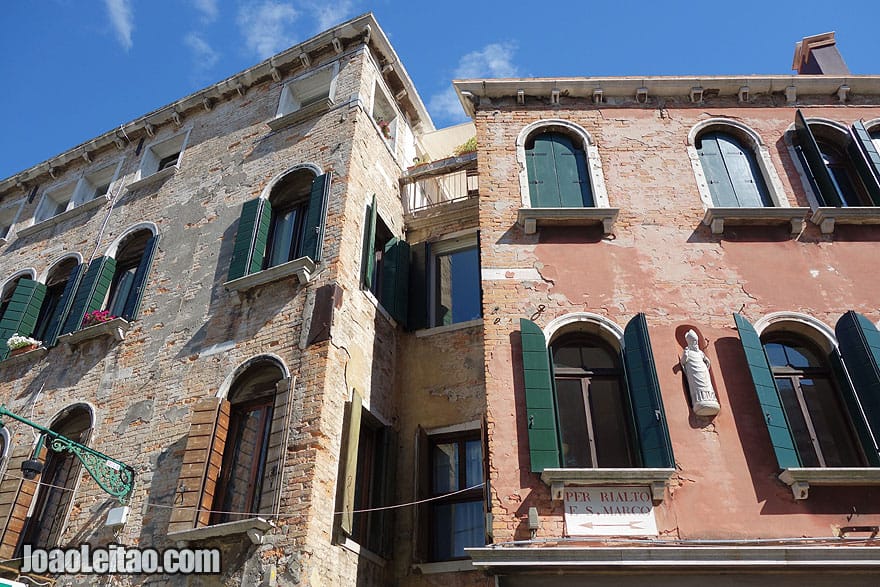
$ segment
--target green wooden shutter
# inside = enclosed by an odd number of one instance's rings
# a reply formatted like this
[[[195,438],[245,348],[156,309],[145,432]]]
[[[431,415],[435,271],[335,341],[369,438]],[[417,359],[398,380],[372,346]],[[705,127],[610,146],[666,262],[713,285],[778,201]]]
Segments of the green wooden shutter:
[[[739,335],[764,419],[777,460],[778,466],[782,469],[801,466],[792,436],[763,346],[757,333],[745,317],[737,313],[734,317]]]
[[[795,128],[804,157],[818,189],[817,197],[821,206],[842,206],[843,203],[824,161],[824,157],[821,153],[818,144],[801,111],[797,109],[795,119]]]
[[[321,259],[321,253],[331,180],[331,172],[315,177],[312,183],[308,207],[304,221],[301,251],[301,256],[310,257],[315,263]]]
[[[21,278],[17,284],[0,322],[0,339],[3,343],[0,347],[0,360],[6,359],[10,351],[5,343],[7,339],[16,333],[23,336],[30,336],[34,331],[40,308],[47,290],[45,284],[26,278]]]
[[[409,265],[410,251],[410,246],[404,241],[393,237],[385,246],[383,254],[383,271],[381,301],[383,306],[401,326],[405,327],[408,316]]]
[[[848,311],[838,321],[835,328],[841,354],[854,389],[844,391],[845,400],[869,463],[874,466],[880,466],[880,451],[877,446],[880,441],[880,332],[866,317],[853,311]]]
[[[45,339],[43,342],[44,346],[49,347],[54,346],[60,333],[65,320],[72,307],[74,300],[74,295],[85,272],[86,264],[82,263],[73,268],[69,276],[63,292],[59,300],[54,313],[49,319],[49,323],[46,329]]]
[[[736,197],[736,193],[729,177],[719,143],[719,133],[707,133],[700,138],[700,147],[697,149],[703,171],[709,186],[714,205],[718,207],[738,207],[739,203]]]
[[[357,476],[358,454],[362,409],[362,402],[361,397],[357,391],[353,389],[351,401],[347,403],[348,411],[347,441],[345,445],[342,502],[340,528],[347,536],[351,535],[353,529],[355,496]]]
[[[769,196],[762,174],[759,169],[753,152],[747,149],[732,136],[721,133],[713,133],[716,137],[722,158],[739,207],[760,207],[772,205]]]
[[[429,303],[428,286],[430,251],[430,243],[424,242],[410,246],[409,292],[407,328],[411,331],[428,327]]]
[[[535,137],[532,148],[526,150],[527,172],[531,205],[533,207],[561,207],[552,140],[553,133],[547,133]]]
[[[658,380],[644,313],[639,313],[625,326],[623,341],[623,357],[631,407],[638,435],[642,466],[649,468],[673,468],[675,464]]]
[[[229,269],[228,277],[230,281],[261,270],[265,254],[271,220],[271,205],[266,199],[256,198],[243,204]]]
[[[380,475],[380,506],[387,506],[396,503],[395,496],[395,489],[397,478],[397,435],[391,427],[383,427],[381,437],[382,447]],[[390,508],[374,513],[378,519],[379,536],[376,543],[380,546],[380,555],[390,559],[393,551],[395,508]]]
[[[89,312],[100,309],[112,281],[116,265],[115,259],[103,256],[93,259],[90,263],[78,287],[70,310],[61,332],[63,334],[73,332],[81,328],[84,316]]]
[[[365,289],[371,289],[373,274],[375,267],[375,258],[374,254],[377,219],[377,208],[376,197],[374,193],[371,204],[367,207],[362,260],[362,282]]]
[[[129,321],[135,320],[137,317],[152,263],[156,253],[159,237],[155,235],[147,241],[139,264],[136,270],[131,288],[123,312],[122,317]]]
[[[559,468],[560,459],[557,436],[555,405],[552,376],[548,352],[543,332],[538,325],[528,319],[520,319],[523,369],[531,468],[531,472],[541,472],[546,468]]]
[[[576,147],[568,136],[560,134],[552,134],[552,147],[554,155],[560,202],[562,207],[593,207],[593,202],[586,164],[586,159],[584,151]]]
[[[857,170],[870,195],[873,205],[880,206],[880,158],[880,154],[875,146],[867,129],[861,121],[857,121],[851,126],[852,140],[847,146],[848,153],[853,160]]]

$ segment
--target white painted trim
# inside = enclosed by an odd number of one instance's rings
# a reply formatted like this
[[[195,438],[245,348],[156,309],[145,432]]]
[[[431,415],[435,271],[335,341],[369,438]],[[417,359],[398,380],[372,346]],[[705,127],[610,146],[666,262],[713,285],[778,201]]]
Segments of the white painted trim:
[[[483,323],[483,317],[472,320],[446,325],[416,330],[415,334],[417,338],[422,338],[434,335],[482,325]]]
[[[119,245],[129,236],[143,229],[149,230],[155,237],[158,233],[158,229],[155,223],[149,221],[145,221],[136,224],[126,229],[109,245],[104,255],[106,256],[114,258],[118,251]]]
[[[127,189],[133,190],[149,183],[147,180],[153,176],[166,171],[155,169],[144,175],[144,167],[147,162],[148,155],[151,155],[153,148],[174,142],[180,138],[181,142],[178,158],[176,164],[165,169],[174,169],[175,171],[180,168],[187,148],[191,132],[193,128],[192,125],[188,125],[162,138],[158,138],[144,145],[141,154],[141,158],[133,180],[128,184]]]
[[[543,329],[546,343],[548,347],[552,344],[553,340],[559,336],[569,332],[583,330],[597,334],[622,348],[624,331],[614,322],[600,315],[588,312],[577,312],[563,315],[552,320]]]
[[[760,337],[769,327],[771,332],[780,331],[793,332],[805,336],[822,347],[826,351],[830,351],[838,346],[834,329],[814,317],[798,312],[780,311],[767,314],[754,323],[755,330]],[[776,326],[789,325],[783,329]]]
[[[313,76],[321,75],[326,70],[330,69],[330,80],[327,90],[327,99],[331,104],[335,103],[335,99],[336,91],[340,69],[340,59],[338,58],[333,61],[312,69],[311,67],[295,77],[290,78],[283,82],[279,96],[275,114],[272,119],[279,119],[307,107],[301,105],[296,108],[283,111],[282,110],[289,98],[291,91],[291,87]]]
[[[481,279],[484,281],[498,281],[509,280],[532,281],[543,281],[541,274],[536,268],[481,268]]]
[[[61,263],[70,258],[75,258],[78,264],[82,264],[83,260],[82,255],[76,251],[64,254],[52,261],[42,273],[37,280],[41,283],[45,284],[51,271]]]
[[[543,119],[529,124],[522,129],[516,138],[516,159],[519,167],[518,171],[522,206],[526,208],[531,207],[528,185],[528,181],[525,151],[525,143],[530,136],[545,129],[550,130],[560,130],[574,136],[582,141],[582,147],[587,158],[587,162],[594,203],[596,208],[605,208],[610,207],[599,152],[589,132],[582,127],[572,122],[561,119]]]
[[[273,353],[262,353],[253,356],[240,363],[232,372],[228,374],[219,388],[215,396],[219,398],[227,398],[230,389],[237,378],[249,368],[254,365],[261,362],[272,363],[280,369],[284,378],[291,378],[290,372],[284,360],[279,356]]]
[[[85,408],[88,412],[90,417],[90,422],[89,427],[90,431],[89,440],[93,438],[92,433],[94,433],[96,424],[96,411],[95,407],[91,402],[85,401],[80,401],[68,405],[57,411],[53,417],[48,420],[49,423],[46,427],[51,429],[55,424],[68,415],[73,412],[76,408],[81,407]],[[88,442],[82,444],[88,445]]]
[[[880,130],[875,128],[874,127],[880,126],[880,117],[877,117],[863,122],[866,129],[870,132],[874,128],[874,130]]]
[[[36,272],[34,268],[27,268],[15,272],[3,282],[0,286],[0,298],[4,294],[7,286],[19,278],[26,278],[36,280]]]
[[[309,162],[295,164],[295,165],[275,175],[264,187],[259,197],[268,200],[275,185],[288,175],[303,170],[307,170],[312,171],[315,175],[317,177],[325,173],[319,165]]]
[[[445,434],[450,434],[460,432],[465,432],[477,430],[481,428],[481,420],[472,420],[472,421],[446,426],[424,429],[425,434],[428,436],[433,436]]]

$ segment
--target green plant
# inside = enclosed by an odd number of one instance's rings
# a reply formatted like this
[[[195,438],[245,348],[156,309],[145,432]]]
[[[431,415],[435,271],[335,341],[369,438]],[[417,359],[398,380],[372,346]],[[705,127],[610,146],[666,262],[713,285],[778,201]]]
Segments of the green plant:
[[[477,150],[477,144],[476,137],[474,136],[455,148],[453,152],[455,156],[459,156],[467,153],[476,152]]]
[[[15,333],[15,334],[6,341],[8,347],[12,350],[34,346],[39,346],[42,342],[33,338]]]

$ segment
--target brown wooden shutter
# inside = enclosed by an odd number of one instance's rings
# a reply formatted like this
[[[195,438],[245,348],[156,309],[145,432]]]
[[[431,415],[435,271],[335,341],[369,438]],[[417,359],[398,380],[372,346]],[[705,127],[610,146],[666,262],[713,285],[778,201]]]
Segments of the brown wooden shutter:
[[[358,451],[362,410],[362,400],[360,394],[353,389],[351,400],[348,404],[347,420],[348,420],[346,440],[344,448],[343,494],[340,527],[347,537],[351,535],[353,526],[355,494],[357,477]]]
[[[178,483],[178,497],[171,515],[168,532],[175,532],[208,525],[216,484],[219,476],[229,423],[230,404],[226,399],[216,397],[203,400],[194,406],[190,429]]]
[[[264,476],[260,501],[259,513],[266,514],[278,513],[280,502],[280,489],[282,484],[284,457],[289,437],[291,414],[291,403],[290,395],[293,387],[291,378],[285,378],[276,383],[276,391],[274,400],[273,415],[264,471]]]
[[[13,558],[33,499],[40,479],[39,474],[32,480],[22,480],[21,475],[21,464],[30,457],[33,446],[29,444],[22,444],[13,450],[7,464],[6,474],[0,484],[0,519],[3,523],[3,533],[0,539],[0,559],[7,560]],[[40,454],[45,463],[46,450],[45,445]]]

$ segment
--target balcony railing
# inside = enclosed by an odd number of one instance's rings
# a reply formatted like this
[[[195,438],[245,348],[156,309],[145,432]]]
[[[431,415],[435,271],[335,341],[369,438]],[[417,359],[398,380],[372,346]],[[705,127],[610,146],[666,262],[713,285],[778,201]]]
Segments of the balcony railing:
[[[410,213],[437,205],[477,196],[479,192],[476,152],[436,161],[413,168],[403,174],[400,181],[405,212]]]

